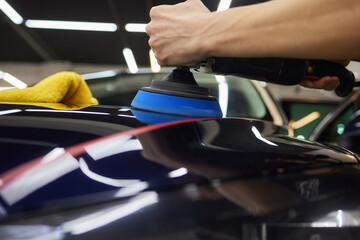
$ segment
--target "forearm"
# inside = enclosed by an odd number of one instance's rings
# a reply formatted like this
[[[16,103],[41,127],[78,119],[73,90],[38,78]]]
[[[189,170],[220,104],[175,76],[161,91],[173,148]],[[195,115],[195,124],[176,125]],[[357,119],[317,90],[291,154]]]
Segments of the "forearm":
[[[206,56],[262,57],[279,57],[312,58],[333,60],[344,59],[360,59],[360,0],[345,0],[341,1],[335,0],[278,0],[250,6],[234,8],[227,11],[210,13],[205,21],[208,26],[200,44],[200,51],[204,51]]]

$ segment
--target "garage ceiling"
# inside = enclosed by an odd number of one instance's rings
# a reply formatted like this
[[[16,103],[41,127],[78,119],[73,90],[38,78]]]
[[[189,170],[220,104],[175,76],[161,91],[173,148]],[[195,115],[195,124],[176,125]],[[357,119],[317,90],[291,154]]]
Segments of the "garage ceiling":
[[[139,66],[149,66],[149,56],[148,58],[149,47],[147,42],[148,38],[145,33],[127,32],[124,27],[126,23],[147,23],[149,20],[148,13],[152,6],[163,4],[175,4],[182,1],[170,0],[134,0],[130,1],[118,0],[64,0],[60,1],[38,0],[6,0],[24,19],[23,23],[18,25],[14,23],[1,11],[0,12],[1,47],[0,48],[0,61],[5,62],[39,62],[56,60],[57,61],[70,61],[76,63],[117,64],[126,64],[121,51],[126,47],[132,49],[136,61]],[[25,25],[27,19],[46,20],[53,20],[99,22],[115,23],[118,26],[116,32],[103,32],[87,31],[40,29],[30,28]],[[231,7],[261,2],[260,0],[232,0]],[[203,3],[212,11],[216,11],[220,0],[207,0]]]

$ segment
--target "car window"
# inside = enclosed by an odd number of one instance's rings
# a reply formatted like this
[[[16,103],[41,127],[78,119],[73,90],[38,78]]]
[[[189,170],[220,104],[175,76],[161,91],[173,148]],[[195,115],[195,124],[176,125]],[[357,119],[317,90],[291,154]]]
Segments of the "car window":
[[[255,87],[248,78],[247,79],[231,76],[217,76],[210,74],[200,74],[194,73],[195,79],[200,86],[210,88],[210,94],[218,99],[225,117],[246,117],[273,121],[262,98]],[[163,80],[169,73],[163,73],[153,74],[149,74],[139,74],[129,75],[129,74],[118,76],[113,78],[90,80],[87,81],[89,87],[92,92],[94,97],[98,99],[100,104],[105,105],[130,106],[131,102],[140,88],[143,87],[149,86],[152,80]]]
[[[335,145],[337,145],[339,138],[343,133],[345,129],[345,127],[350,120],[351,116],[355,113],[355,110],[354,105],[350,105],[335,118],[331,120],[331,121],[328,125],[322,132],[319,136],[317,140],[319,142],[329,143]]]

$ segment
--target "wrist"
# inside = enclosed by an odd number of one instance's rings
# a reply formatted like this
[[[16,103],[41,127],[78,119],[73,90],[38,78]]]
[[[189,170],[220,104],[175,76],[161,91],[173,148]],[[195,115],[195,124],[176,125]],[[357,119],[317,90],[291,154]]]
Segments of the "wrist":
[[[202,23],[205,27],[204,26],[205,31],[202,35],[201,43],[198,45],[202,47],[199,51],[207,57],[218,56],[216,57],[231,56],[236,56],[236,51],[240,50],[239,46],[235,47],[236,43],[243,42],[247,24],[243,20],[241,26],[241,31],[239,26],[235,24],[239,21],[235,18],[239,13],[234,14],[233,8],[228,10],[226,11],[216,12],[212,12],[206,15],[205,19]],[[237,9],[237,11],[242,11],[242,7]],[[242,49],[242,54],[244,54],[246,49]],[[246,13],[240,14],[246,16]]]
[[[208,13],[203,15],[198,23],[199,28],[200,28],[198,36],[196,37],[195,44],[195,48],[196,46],[195,52],[204,59],[213,56],[216,51],[216,41],[217,41],[215,28],[216,16],[216,12],[210,12]]]

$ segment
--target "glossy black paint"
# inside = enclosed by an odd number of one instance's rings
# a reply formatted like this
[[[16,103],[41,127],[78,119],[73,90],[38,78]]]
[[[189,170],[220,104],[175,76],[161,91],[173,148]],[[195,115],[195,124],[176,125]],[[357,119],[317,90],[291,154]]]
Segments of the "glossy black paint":
[[[348,151],[286,136],[286,129],[264,121],[237,118],[192,120],[150,126],[135,119],[127,109],[92,107],[81,110],[82,113],[27,111],[41,108],[16,106],[21,112],[1,116],[1,128],[7,135],[2,140],[3,152],[11,152],[11,158],[4,158],[0,176],[5,185],[0,188],[1,202],[3,214],[0,223],[0,236],[11,236],[9,225],[15,226],[15,230],[31,237],[22,227],[47,226],[46,234],[52,234],[50,239],[111,239],[115,236],[120,239],[170,239],[176,237],[183,239],[262,239],[263,234],[268,234],[267,239],[281,239],[287,236],[290,228],[296,228],[298,235],[309,239],[317,234],[332,237],[337,235],[321,227],[315,230],[310,226],[318,221],[323,224],[322,218],[335,211],[353,211],[359,208],[360,169],[357,156]],[[7,181],[3,176],[30,163],[34,164],[27,169],[29,175],[19,174]],[[50,152],[54,147],[65,149],[56,156],[44,163],[44,157],[35,159]],[[50,171],[70,163],[70,167],[59,173]],[[33,130],[44,133],[41,137],[25,134]],[[22,178],[28,182],[19,187],[13,183]],[[81,130],[81,121],[93,134]],[[27,146],[30,147],[24,155],[18,147]],[[20,188],[26,184],[33,187],[32,191]],[[8,198],[4,192],[6,188],[14,194]],[[30,155],[33,146],[40,150],[34,155]],[[29,119],[42,124],[26,125]],[[123,180],[136,180],[132,184],[122,184]],[[2,106],[4,110],[14,109],[12,105]],[[69,135],[57,133],[59,128],[64,132],[70,131]],[[34,180],[35,175],[47,179]],[[303,239],[294,237],[291,233],[291,239]],[[348,235],[359,233],[355,230]],[[344,227],[353,227],[344,223]],[[26,141],[21,136],[29,137]],[[128,211],[125,215],[123,209]]]

